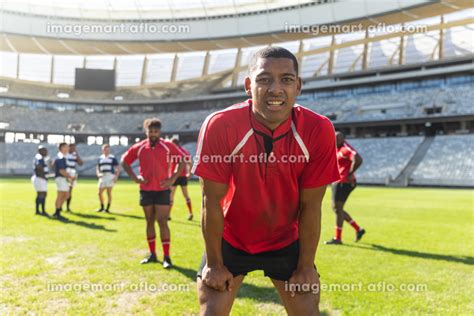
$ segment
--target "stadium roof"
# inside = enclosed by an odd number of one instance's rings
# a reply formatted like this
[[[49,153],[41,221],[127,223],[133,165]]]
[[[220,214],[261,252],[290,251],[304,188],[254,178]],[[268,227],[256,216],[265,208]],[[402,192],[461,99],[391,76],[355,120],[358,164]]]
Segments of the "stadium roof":
[[[268,10],[314,2],[309,0],[168,0],[164,1],[150,0],[137,0],[133,1],[127,0],[69,0],[65,1],[53,0],[2,0],[3,9],[7,10],[32,14],[54,16],[71,18],[92,19],[167,19],[171,18],[176,19],[198,17],[208,17],[212,16],[244,13]]]
[[[387,25],[404,23],[454,12],[474,6],[474,2],[465,0],[433,1],[420,0],[398,1],[352,0],[322,0],[318,1],[296,0],[263,0],[257,1],[239,0],[190,0],[186,1],[116,0],[70,0],[66,1],[52,0],[2,0],[0,6],[1,19],[0,32],[4,35],[0,40],[1,50],[22,53],[81,54],[140,54],[210,50],[230,48],[236,48],[305,39],[316,36],[313,31],[288,32],[288,26],[360,25],[364,27],[381,23]]]

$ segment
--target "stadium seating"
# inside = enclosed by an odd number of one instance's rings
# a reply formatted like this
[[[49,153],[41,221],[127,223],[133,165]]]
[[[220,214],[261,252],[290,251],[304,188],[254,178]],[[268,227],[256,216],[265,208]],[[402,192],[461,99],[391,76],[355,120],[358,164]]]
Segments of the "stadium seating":
[[[455,135],[453,136],[436,136],[427,153],[411,177],[411,183],[416,185],[474,186],[474,159],[471,152],[474,144],[474,135]],[[358,182],[368,184],[387,184],[398,176],[406,166],[423,140],[421,136],[413,137],[393,137],[348,139],[349,143],[360,153],[364,161],[357,173]],[[0,143],[0,174],[7,175],[31,175],[33,166],[33,158],[37,148],[37,144],[29,143]],[[85,164],[77,169],[82,176],[95,176],[95,168],[97,159],[101,152],[100,145],[92,145],[78,144],[77,148]],[[111,152],[119,160],[128,147],[124,146],[111,146]],[[183,145],[194,158],[196,150],[196,142],[191,142]],[[54,145],[48,144],[49,156],[54,158],[57,151]],[[131,167],[138,173],[138,164],[136,161]],[[122,171],[122,176],[128,176]]]
[[[318,93],[310,94],[304,94],[297,100],[314,111],[325,115],[336,116],[334,122],[349,122],[372,121],[400,119],[429,116],[440,116],[474,114],[474,107],[471,100],[474,99],[474,91],[472,82],[458,85],[453,85],[438,87],[423,87],[416,89],[363,94],[359,95],[349,94],[338,96],[321,97]],[[441,113],[428,114],[429,108],[440,108]]]
[[[443,185],[466,186],[474,186],[474,157],[472,154],[472,149],[474,145],[474,135],[470,134],[466,135],[436,136],[426,155],[412,175],[412,183],[420,185]]]
[[[363,158],[363,164],[356,173],[358,181],[361,183],[384,184],[388,183],[388,181],[396,178],[407,164],[424,137],[388,137],[385,138],[348,139],[348,141],[360,154]]]
[[[331,117],[335,123],[342,122],[380,121],[386,120],[403,119],[416,117],[461,115],[474,114],[474,107],[471,101],[474,99],[474,91],[472,82],[430,87],[422,87],[406,90],[395,90],[362,94],[333,94],[326,96],[321,93],[304,93],[298,98],[298,102],[321,114]],[[58,109],[62,111],[46,109],[32,109],[28,107],[4,105],[0,107],[0,114],[3,122],[9,123],[9,130],[57,133],[103,133],[107,134],[120,133],[136,133],[141,132],[142,121],[146,118],[152,116],[157,116],[163,121],[163,132],[185,132],[198,131],[203,121],[207,115],[221,107],[231,105],[223,99],[210,102],[212,109],[187,111],[172,111],[148,113],[116,113],[96,112],[92,115],[82,111],[74,111],[68,110],[66,105]],[[28,126],[24,126],[25,118],[36,117]]]
[[[38,144],[18,142],[16,143],[0,143],[0,152],[2,157],[0,161],[0,174],[17,175],[28,175],[33,173],[33,164],[34,156],[37,151]],[[101,145],[95,145],[77,144],[77,150],[84,162],[83,166],[79,166],[78,169],[79,174],[86,175],[95,175],[95,168],[97,160],[101,153]],[[123,146],[111,146],[111,153],[115,155],[119,159],[127,147]],[[48,152],[50,159],[54,159],[57,153],[57,146],[50,144],[42,144],[48,148]],[[6,155],[2,155],[4,151]]]
[[[103,133],[107,134],[120,133],[137,133],[141,132],[144,119],[155,116],[159,117],[163,124],[163,131],[172,131],[176,132],[191,131],[198,131],[205,117],[211,112],[208,110],[202,110],[183,112],[139,113],[135,114],[103,113],[95,113],[92,115],[84,112],[64,111],[57,111],[41,109],[34,110],[22,107],[4,106],[0,108],[0,114],[3,122],[8,122],[10,130],[39,132],[58,133],[63,133],[66,131],[70,133],[78,132],[83,133]],[[25,118],[35,117],[35,120],[30,120],[28,126],[24,126]]]

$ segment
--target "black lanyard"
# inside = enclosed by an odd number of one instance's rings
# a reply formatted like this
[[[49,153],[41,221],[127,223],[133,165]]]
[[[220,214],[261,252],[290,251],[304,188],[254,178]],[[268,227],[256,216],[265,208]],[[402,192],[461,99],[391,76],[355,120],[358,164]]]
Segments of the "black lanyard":
[[[254,129],[254,132],[258,135],[262,136],[264,141],[264,145],[266,154],[268,155],[272,152],[273,148],[273,143],[283,138],[288,135],[289,131],[275,138],[273,138],[270,136],[264,133]]]

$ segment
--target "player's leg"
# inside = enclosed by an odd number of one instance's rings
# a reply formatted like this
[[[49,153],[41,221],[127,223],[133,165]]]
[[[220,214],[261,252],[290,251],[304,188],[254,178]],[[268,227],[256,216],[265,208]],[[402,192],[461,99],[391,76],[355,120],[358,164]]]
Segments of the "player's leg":
[[[170,257],[170,232],[168,224],[168,221],[170,209],[170,205],[159,204],[154,205],[155,211],[156,220],[158,224],[160,231],[160,238],[162,246],[164,259],[163,260],[163,268],[170,268],[172,264]]]
[[[283,281],[279,280],[271,279],[278,292],[281,299],[288,315],[290,316],[307,315],[320,315],[319,308],[320,295],[319,290],[319,285],[315,290],[313,294],[313,292],[301,293],[297,293],[292,297],[287,285],[287,281]]]
[[[187,184],[185,185],[181,185],[181,190],[183,195],[185,199],[188,210],[189,215],[188,216],[188,220],[192,220],[193,219],[192,204],[188,190],[188,188]]]
[[[112,199],[112,186],[108,186],[107,188],[106,186],[107,198],[107,206],[105,210],[105,212],[109,213],[110,211],[110,207]]]
[[[143,259],[140,263],[144,264],[153,262],[157,262],[156,251],[156,235],[154,223],[155,221],[155,213],[153,204],[149,205],[142,205],[146,221],[146,236],[150,254],[147,258]]]
[[[72,197],[72,194],[73,186],[71,182],[69,193],[67,197],[66,202],[67,212],[71,212],[70,205]]]
[[[40,214],[40,209],[39,211],[40,205],[40,192],[37,192],[35,202],[35,214],[38,215]]]
[[[348,222],[354,229],[356,232],[356,236],[355,241],[358,242],[362,237],[365,233],[365,229],[361,228],[356,222],[350,215],[347,211],[344,210],[345,203],[356,186],[354,184],[353,186],[348,184],[347,193],[345,200],[342,206],[342,211],[344,218],[344,220]]]
[[[104,203],[103,192],[105,191],[105,187],[102,185],[100,185],[98,191],[98,195],[100,203],[100,209],[97,210],[97,212],[103,212],[105,210],[104,207]]]
[[[345,202],[340,200],[337,200],[332,202],[332,208],[336,216],[336,220],[335,233],[333,239],[326,242],[324,243],[329,244],[341,244],[342,242],[342,232],[345,215],[344,214],[343,207]]]
[[[344,220],[344,216],[342,212],[344,203],[344,200],[342,196],[342,183],[332,183],[332,209],[336,216],[336,220],[335,233],[334,237],[330,240],[325,242],[325,244],[341,244],[342,232],[342,227]]]
[[[176,192],[177,186],[178,185],[173,184],[173,186],[171,186],[170,191],[170,210],[169,214],[170,213],[168,217],[168,220],[171,220],[171,215],[170,217],[172,206],[173,208],[174,201],[174,197]]]
[[[244,277],[243,275],[239,275],[233,278],[233,282],[234,286],[232,291],[224,291],[222,292],[209,287],[203,283],[200,277],[197,278],[197,288],[198,296],[200,307],[200,316],[229,315],[234,301],[240,287],[243,281]]]
[[[47,180],[35,176],[32,178],[34,187],[37,194],[36,195],[35,205],[36,207],[36,215],[40,214],[43,215],[47,215],[45,211],[45,202],[47,191]]]
[[[41,199],[40,204],[42,211],[41,209],[41,214],[44,215],[48,215],[45,209],[45,204],[47,195],[47,191],[45,191],[44,192],[40,192],[41,194]],[[46,185],[46,190],[47,190],[47,183]]]
[[[56,200],[55,205],[56,211],[54,215],[57,217],[61,217],[61,214],[62,206],[67,198],[68,196],[68,191],[58,191]]]
[[[46,215],[45,208],[45,203],[47,192],[43,191],[41,192],[37,192],[38,205],[37,208],[38,214]],[[41,213],[39,213],[39,209],[41,208]]]

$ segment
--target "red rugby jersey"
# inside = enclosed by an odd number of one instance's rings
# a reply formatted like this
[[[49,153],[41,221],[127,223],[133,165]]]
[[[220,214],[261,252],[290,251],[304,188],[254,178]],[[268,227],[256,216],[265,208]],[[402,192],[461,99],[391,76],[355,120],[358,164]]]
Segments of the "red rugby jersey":
[[[183,161],[187,162],[191,162],[191,155],[189,151],[183,147],[175,144],[175,145],[181,152],[182,153],[185,160]],[[188,165],[186,164],[179,175],[179,177],[186,177],[188,172]],[[176,171],[177,169],[177,163],[174,163],[172,167],[172,170]]]
[[[139,162],[139,174],[149,182],[140,184],[140,190],[149,191],[160,191],[169,189],[160,186],[160,181],[164,180],[172,176],[172,166],[173,162],[183,157],[183,153],[171,142],[160,138],[157,142],[154,147],[152,147],[148,138],[131,146],[123,156],[122,160],[130,166],[137,158]]]
[[[341,176],[341,178],[339,182],[348,183],[349,181],[348,177],[352,163],[355,158],[357,151],[350,145],[345,140],[343,144],[340,148],[337,148],[337,157],[339,169],[339,172]],[[354,179],[355,181],[355,174],[353,174]]]
[[[272,132],[256,120],[252,112],[251,99],[221,111],[216,112],[207,117],[201,128],[197,146],[196,158],[192,172],[200,177],[229,185],[228,191],[221,203],[224,214],[224,227],[223,238],[233,246],[250,253],[256,253],[275,250],[287,246],[298,238],[298,226],[299,195],[301,189],[313,188],[329,184],[339,179],[336,155],[335,135],[333,125],[327,118],[296,104],[292,111],[292,115]],[[271,152],[266,161],[261,162],[270,148]],[[269,139],[273,139],[272,144],[269,149]]]

